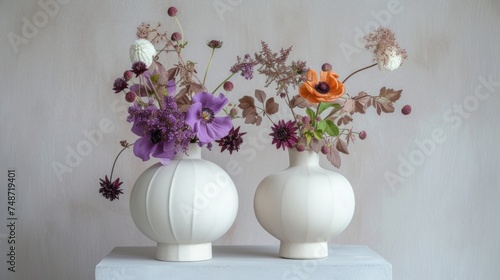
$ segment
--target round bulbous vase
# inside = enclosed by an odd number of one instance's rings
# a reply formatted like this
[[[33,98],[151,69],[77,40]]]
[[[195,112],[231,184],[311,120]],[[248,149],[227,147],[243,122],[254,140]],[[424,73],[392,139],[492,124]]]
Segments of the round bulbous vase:
[[[190,144],[187,156],[182,152],[166,165],[159,163],[155,164],[143,172],[137,180],[132,190],[130,198],[130,210],[133,221],[142,233],[151,239],[157,242],[156,259],[163,261],[198,261],[212,259],[212,242],[227,232],[235,220],[238,208],[238,195],[234,184],[229,175],[217,165],[201,158],[201,148],[196,144]]]
[[[279,255],[284,258],[297,259],[316,259],[328,257],[328,239],[340,234],[349,224],[353,216],[355,205],[354,193],[350,183],[345,177],[335,172],[319,167],[319,155],[310,149],[299,153],[296,149],[289,149],[290,166],[285,170],[264,178],[257,188],[254,199],[254,209],[257,219],[263,228],[280,241]]]

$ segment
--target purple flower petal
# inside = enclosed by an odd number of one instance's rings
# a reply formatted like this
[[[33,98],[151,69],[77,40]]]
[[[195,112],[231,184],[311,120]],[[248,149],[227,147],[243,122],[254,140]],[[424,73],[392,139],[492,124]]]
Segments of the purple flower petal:
[[[168,94],[172,96],[174,95],[176,91],[176,87],[175,80],[170,80],[167,82],[166,89]]]
[[[156,149],[154,149],[151,155],[156,158],[158,158],[161,160],[167,160],[169,161],[174,158],[175,154],[175,140],[174,140],[166,142],[167,141],[165,141],[158,143]]]
[[[217,98],[212,95],[212,94],[205,92],[200,92],[193,96],[193,99],[194,103],[200,102],[201,103],[203,108],[210,108],[216,114],[228,103],[228,99],[226,98],[224,94],[220,93],[218,97]]]
[[[200,122],[200,128],[197,134],[200,142],[207,143],[211,142],[211,141],[219,139],[227,135],[229,131],[232,127],[232,122],[230,116],[223,117],[218,117],[214,118],[212,122],[208,124],[204,123],[205,122]]]
[[[136,156],[140,158],[144,161],[146,161],[150,159],[150,155],[152,150],[155,149],[157,144],[152,143],[150,137],[143,137],[136,140],[136,141],[133,147],[133,151]]]
[[[137,135],[143,137],[145,134],[145,129],[144,125],[140,125],[136,122],[137,123],[134,123],[131,129],[132,132]]]
[[[195,124],[200,122],[201,118],[202,104],[200,103],[195,103],[193,104],[192,104],[188,111],[186,113],[186,122],[195,132],[197,131],[195,128]]]

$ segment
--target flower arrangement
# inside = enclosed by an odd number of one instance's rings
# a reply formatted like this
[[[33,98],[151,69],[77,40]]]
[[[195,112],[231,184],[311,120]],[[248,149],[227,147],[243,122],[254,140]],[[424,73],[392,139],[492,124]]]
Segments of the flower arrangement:
[[[132,145],[126,141],[119,142],[123,148],[116,157],[109,178],[100,179],[100,193],[109,200],[118,199],[122,192],[120,177],[113,181],[113,172],[117,159],[125,149],[132,147],[134,154],[145,162],[152,157],[156,158],[163,164],[167,164],[179,153],[187,153],[191,142],[212,149],[212,142],[218,143],[221,148],[221,152],[226,150],[231,153],[238,150],[243,141],[242,136],[246,133],[240,133],[238,128],[233,127],[232,118],[236,117],[236,110],[223,93],[218,92],[221,88],[226,92],[233,91],[234,85],[229,79],[239,72],[246,79],[252,79],[253,65],[248,56],[243,59],[237,57],[237,62],[228,72],[228,76],[211,92],[204,85],[216,50],[221,48],[223,43],[217,40],[207,41],[207,46],[213,50],[202,80],[197,76],[196,63],[184,59],[182,52],[188,42],[184,40],[182,27],[177,19],[177,9],[171,6],[166,13],[176,20],[180,32],[172,32],[169,38],[166,32],[162,32],[160,23],[154,27],[143,22],[137,29],[137,39],[130,48],[131,69],[125,71],[122,77],[117,78],[112,85],[115,93],[123,93],[126,100],[132,104],[129,108],[127,121],[133,124],[131,130],[138,138]],[[159,61],[164,56],[169,58],[174,57],[176,62],[168,69]]]
[[[282,101],[291,114],[291,118],[287,120],[281,119],[276,122],[270,117],[280,110],[280,106],[272,97],[266,100],[266,93],[259,89],[255,90],[254,97],[247,95],[239,99],[238,107],[242,109],[242,115],[246,123],[260,125],[263,117],[268,117],[272,124],[272,144],[276,144],[276,149],[295,148],[299,151],[309,149],[325,154],[331,164],[338,168],[341,164],[340,153],[349,154],[347,146],[357,138],[363,140],[368,136],[365,131],[355,132],[352,127],[346,127],[353,122],[353,115],[357,113],[364,114],[369,107],[374,107],[378,115],[382,113],[392,113],[395,109],[394,104],[400,99],[402,91],[384,87],[380,91],[379,96],[373,96],[363,91],[354,97],[345,92],[345,82],[355,74],[376,66],[382,71],[391,71],[397,69],[407,57],[406,51],[400,47],[396,40],[395,35],[391,30],[382,27],[365,36],[366,43],[365,47],[373,53],[373,63],[350,74],[341,82],[339,77],[332,69],[332,65],[328,63],[323,63],[319,76],[313,69],[309,69],[304,61],[294,61],[287,63],[292,47],[275,52],[270,49],[267,43],[261,41],[262,49],[253,57],[258,67],[257,72],[266,77],[265,88],[274,84],[276,94]],[[412,106],[406,105],[401,108],[404,115],[410,114]]]
[[[131,68],[113,82],[114,93],[123,93],[126,100],[131,103],[127,121],[133,124],[131,130],[138,138],[132,145],[126,141],[119,142],[123,148],[116,157],[109,178],[100,179],[100,193],[109,200],[118,199],[123,192],[120,187],[122,183],[119,178],[113,181],[113,172],[117,159],[125,149],[132,147],[134,154],[145,162],[153,156],[166,165],[177,153],[188,153],[188,146],[191,142],[212,149],[212,141],[218,144],[222,151],[237,152],[243,142],[242,136],[246,134],[233,126],[232,119],[243,118],[246,124],[261,125],[264,116],[272,123],[270,136],[277,149],[295,148],[300,151],[308,149],[323,153],[334,166],[340,167],[340,153],[348,154],[348,145],[356,139],[365,139],[367,135],[364,131],[356,132],[350,127],[355,113],[364,114],[369,107],[375,107],[377,114],[394,112],[394,103],[400,98],[402,91],[383,87],[377,97],[364,92],[352,97],[346,93],[344,84],[352,75],[378,65],[380,70],[396,70],[407,57],[405,50],[400,48],[393,32],[385,28],[380,28],[366,36],[366,48],[373,53],[374,63],[351,74],[341,82],[329,63],[323,64],[319,76],[302,61],[287,62],[292,46],[274,53],[265,42],[261,42],[262,49],[253,56],[247,54],[236,58],[236,63],[229,69],[227,77],[211,92],[206,88],[205,83],[215,51],[222,47],[222,42],[217,40],[208,41],[207,46],[213,50],[202,79],[198,78],[195,62],[184,59],[182,52],[188,42],[184,40],[182,28],[177,18],[177,9],[171,6],[166,13],[177,22],[180,31],[168,34],[161,31],[162,26],[159,22],[156,26],[144,23],[137,28],[137,39],[130,49]],[[254,96],[246,95],[239,99],[238,104],[230,103],[226,95],[218,91],[231,92],[234,86],[230,79],[238,73],[248,80],[253,78],[255,67],[258,74],[266,76],[265,88],[274,85],[277,101],[274,96],[268,99],[264,90],[256,89]],[[284,103],[291,116],[289,120],[281,119],[276,121],[271,118],[281,109],[280,103]],[[164,57],[173,58],[177,62],[166,67],[159,61]],[[412,108],[407,105],[402,108],[402,113],[408,115]],[[240,117],[237,108],[241,109]]]

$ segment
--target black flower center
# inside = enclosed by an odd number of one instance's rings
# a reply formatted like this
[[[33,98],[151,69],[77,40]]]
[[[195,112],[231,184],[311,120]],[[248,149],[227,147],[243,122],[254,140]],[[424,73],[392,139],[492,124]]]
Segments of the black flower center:
[[[319,82],[315,87],[315,90],[322,94],[324,94],[328,93],[330,89],[329,85],[325,82],[321,81],[323,82]]]
[[[162,138],[161,132],[160,130],[156,130],[151,133],[151,140],[153,144],[157,144],[157,143],[161,142]]]
[[[203,108],[201,114],[202,120],[206,123],[211,123],[213,120],[215,116],[213,110],[212,110],[209,108]]]
[[[288,140],[290,135],[289,132],[287,128],[281,128],[276,131],[275,136],[276,139],[281,141],[284,140]]]

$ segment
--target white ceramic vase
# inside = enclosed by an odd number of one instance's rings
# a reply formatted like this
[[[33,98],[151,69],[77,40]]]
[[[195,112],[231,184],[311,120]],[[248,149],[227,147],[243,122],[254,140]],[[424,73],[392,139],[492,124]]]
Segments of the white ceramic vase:
[[[178,154],[171,162],[166,165],[158,163],[145,170],[137,180],[131,193],[130,202],[130,210],[133,221],[142,233],[151,239],[157,242],[156,259],[164,261],[198,261],[212,259],[212,242],[224,235],[234,222],[238,208],[238,196],[234,183],[226,172],[215,164],[201,158],[201,148],[196,144],[190,144],[188,155]]]
[[[328,257],[328,239],[341,233],[349,224],[353,216],[355,205],[354,193],[348,180],[343,176],[335,172],[324,169],[319,166],[319,155],[310,149],[299,153],[296,149],[289,149],[290,166],[282,172],[268,176],[259,185],[254,196],[254,210],[257,218],[262,227],[273,236],[280,240],[280,246],[279,253],[281,257],[295,259],[315,259]]]

